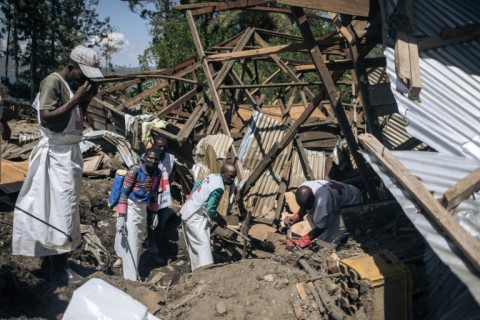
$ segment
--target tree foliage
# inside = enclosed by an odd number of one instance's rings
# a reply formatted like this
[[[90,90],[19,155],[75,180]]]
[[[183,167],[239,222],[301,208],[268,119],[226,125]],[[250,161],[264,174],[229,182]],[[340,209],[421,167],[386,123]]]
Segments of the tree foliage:
[[[58,68],[60,64],[66,61],[69,53],[76,45],[84,43],[94,35],[105,34],[110,28],[108,18],[103,21],[99,21],[98,14],[94,11],[99,0],[87,0],[83,1],[71,0],[5,0],[0,2],[0,9],[3,13],[2,24],[2,34],[7,34],[6,45],[1,51],[7,61],[11,59],[15,61],[15,83],[11,87],[11,94],[18,97],[27,98],[32,98],[38,90],[39,82],[47,75]],[[8,85],[10,76],[9,69],[6,68],[4,76]],[[22,92],[21,87],[29,89]]]
[[[196,54],[195,46],[183,11],[174,10],[176,5],[182,4],[202,2],[197,0],[182,0],[178,1],[162,0],[129,0],[130,10],[137,12],[150,23],[152,40],[150,47],[146,49],[140,59],[145,67],[152,61],[157,68],[165,68],[176,64]],[[288,32],[294,27],[289,17],[282,14],[241,10],[235,10],[201,15],[195,18],[198,32],[204,48],[208,48],[217,44],[230,37],[234,36],[248,27],[253,27]]]

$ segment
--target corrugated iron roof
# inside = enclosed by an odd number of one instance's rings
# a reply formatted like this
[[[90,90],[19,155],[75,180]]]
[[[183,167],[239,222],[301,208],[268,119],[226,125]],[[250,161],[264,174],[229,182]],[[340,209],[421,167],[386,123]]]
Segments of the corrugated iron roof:
[[[308,161],[314,175],[314,180],[321,180],[325,179],[325,175],[326,153],[317,151],[306,150]],[[289,188],[296,188],[307,180],[305,176],[304,170],[298,152],[294,152],[292,155],[292,165],[289,183]]]
[[[479,134],[480,122],[480,67],[480,41],[476,40],[420,52],[420,69],[422,84],[422,89],[419,102],[410,100],[401,93],[406,90],[397,78],[395,71],[395,52],[393,48],[387,48],[385,52],[387,59],[387,71],[391,81],[391,87],[397,101],[400,114],[408,120],[407,130],[411,135],[426,143],[438,151],[480,159],[480,138]],[[438,35],[443,27],[448,26],[452,27],[480,22],[480,2],[472,0],[468,1],[454,2],[443,0],[438,1],[428,0],[414,2],[416,30],[416,34],[431,35]],[[392,1],[387,1],[386,10],[392,10]]]
[[[429,276],[428,289],[429,287],[428,297],[428,317],[425,319],[438,320],[463,319],[476,319],[480,313],[480,306],[475,300],[470,292],[464,284],[460,281],[454,273],[450,272],[449,267],[440,260],[436,254],[432,251],[430,247],[426,247],[424,258],[426,268],[425,273]]]
[[[295,188],[306,180],[302,165],[297,151],[293,147],[292,141],[275,159],[270,167],[259,177],[254,186],[250,189],[246,198],[247,204],[250,208],[253,208],[253,216],[273,220],[276,207],[282,172],[286,163],[289,159],[292,160],[289,187]],[[280,122],[269,117],[264,114],[254,111],[248,123],[248,129],[245,134],[238,152],[239,159],[244,167],[245,179],[258,166],[275,142],[279,142],[283,137],[287,129],[285,125]],[[326,156],[324,152],[306,150],[307,160],[317,180],[325,178],[325,168]]]
[[[400,185],[396,184],[394,178],[368,154],[364,154],[367,160],[379,175],[383,182],[402,207],[406,215],[426,240],[435,253],[468,288],[477,302],[480,303],[480,278],[473,273],[463,257],[458,250],[451,250],[456,246],[440,233],[434,225],[424,215],[417,212],[417,205]],[[471,172],[480,167],[480,161],[467,158],[433,152],[409,151],[392,151],[393,155],[413,174],[421,179],[422,183],[430,190],[434,192],[435,198],[440,198],[446,190]],[[480,215],[480,192],[476,192],[474,197],[465,200],[454,210],[454,215],[463,227],[467,227],[463,218],[466,212],[472,212],[474,217]],[[468,231],[478,238],[478,233]]]
[[[383,139],[394,149],[401,145],[403,143],[407,141],[412,137],[406,130],[407,120],[399,114],[395,113],[390,116],[386,125],[382,130]],[[411,150],[421,150],[428,146],[423,142],[416,147]]]
[[[244,168],[245,178],[258,166],[275,142],[279,142],[284,136],[287,127],[280,122],[273,119],[259,112],[255,111],[248,122],[248,129],[244,136],[238,152],[238,157]],[[287,147],[276,157],[272,164],[260,177],[249,191],[246,200],[248,207],[253,208],[253,217],[261,217],[273,220],[276,204],[276,200],[281,180],[281,176],[283,168],[292,150],[292,143],[289,143]]]

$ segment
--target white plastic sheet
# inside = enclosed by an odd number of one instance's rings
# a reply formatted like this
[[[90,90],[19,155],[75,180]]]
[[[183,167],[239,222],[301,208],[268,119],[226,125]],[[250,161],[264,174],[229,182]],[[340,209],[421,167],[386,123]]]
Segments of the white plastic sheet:
[[[84,320],[88,319],[115,320],[132,320],[136,319],[143,320],[159,320],[158,318],[148,313],[147,307],[124,292],[114,287],[103,280],[94,278],[85,283],[74,292],[71,300],[63,316],[63,320]]]

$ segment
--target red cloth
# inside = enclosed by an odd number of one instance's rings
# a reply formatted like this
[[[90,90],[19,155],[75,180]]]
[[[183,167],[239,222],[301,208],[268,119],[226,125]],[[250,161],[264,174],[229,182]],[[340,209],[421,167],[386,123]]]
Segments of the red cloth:
[[[296,246],[301,247],[299,248],[304,248],[308,247],[312,245],[312,242],[308,234],[303,236],[298,239],[287,239],[285,242],[287,249],[290,249]]]

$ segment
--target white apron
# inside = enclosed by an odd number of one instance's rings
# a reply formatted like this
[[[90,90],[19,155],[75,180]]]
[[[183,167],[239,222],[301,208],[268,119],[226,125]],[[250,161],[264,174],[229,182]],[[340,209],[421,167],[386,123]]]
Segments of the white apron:
[[[81,243],[79,207],[83,162],[79,143],[82,138],[83,121],[80,107],[75,107],[72,111],[68,125],[62,133],[56,133],[40,125],[43,137],[32,151],[29,160],[29,169],[16,203],[16,207],[20,208],[41,220],[46,222],[55,228],[51,227],[16,208],[14,212],[12,243],[12,251],[13,255],[38,256],[47,256],[70,252],[78,247]],[[73,95],[68,85],[60,75],[56,74],[70,91],[70,99]],[[72,242],[65,234],[54,229],[57,228],[72,237]]]
[[[142,244],[143,239],[147,224],[146,218],[147,214],[147,204],[136,203],[128,198],[128,204],[126,218],[126,223],[127,237],[122,236],[119,232],[116,232],[115,243],[114,245],[116,254],[122,259],[123,271],[124,278],[133,281],[138,280],[137,275],[140,258],[143,249]]]
[[[173,169],[175,161],[175,157],[169,153],[165,153],[165,156],[163,160],[159,162],[158,168],[160,169],[162,174],[159,186],[159,190],[158,199],[159,209],[168,208],[172,206],[172,200],[170,188],[170,184],[169,177]]]
[[[182,224],[184,236],[190,259],[192,272],[193,271],[203,266],[214,264],[210,243],[210,229],[212,224],[201,208],[198,211],[191,215],[186,220],[182,220]]]

